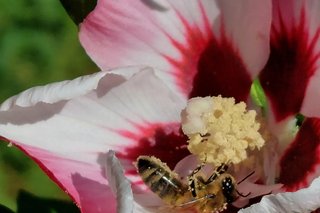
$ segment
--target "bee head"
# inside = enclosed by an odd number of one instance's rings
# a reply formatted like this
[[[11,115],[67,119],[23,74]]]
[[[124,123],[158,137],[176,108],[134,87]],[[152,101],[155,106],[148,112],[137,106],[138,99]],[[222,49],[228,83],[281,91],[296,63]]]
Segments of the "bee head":
[[[151,160],[152,159],[147,156],[139,156],[136,162],[136,167],[137,169],[139,174],[143,173],[144,172],[150,168],[151,168],[151,165],[153,169],[154,166]]]
[[[221,188],[224,196],[226,199],[226,201],[228,204],[233,202],[235,201],[237,197],[235,191],[236,193],[235,184],[235,183],[232,177],[228,176],[225,176],[222,180],[221,184]]]

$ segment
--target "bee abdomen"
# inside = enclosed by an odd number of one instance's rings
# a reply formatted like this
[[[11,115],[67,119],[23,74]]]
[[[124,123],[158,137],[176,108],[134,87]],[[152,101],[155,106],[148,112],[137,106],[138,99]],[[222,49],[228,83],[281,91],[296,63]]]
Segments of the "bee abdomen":
[[[170,170],[168,166],[155,157],[141,156],[137,160],[137,165],[138,172],[145,183],[148,187],[162,199],[166,200],[166,197],[174,197],[179,194],[184,194],[188,188],[180,182],[181,181],[177,179],[177,175]]]

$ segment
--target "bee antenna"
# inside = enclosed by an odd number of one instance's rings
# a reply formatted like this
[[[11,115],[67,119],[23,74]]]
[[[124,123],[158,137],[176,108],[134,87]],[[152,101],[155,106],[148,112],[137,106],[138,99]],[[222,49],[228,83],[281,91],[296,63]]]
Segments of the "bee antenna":
[[[251,176],[256,172],[254,171],[252,172],[245,177],[240,181],[236,184],[238,184],[242,183],[242,182]]]
[[[251,193],[250,191],[248,194],[244,195],[237,190],[236,189],[237,194],[242,197],[248,197]]]

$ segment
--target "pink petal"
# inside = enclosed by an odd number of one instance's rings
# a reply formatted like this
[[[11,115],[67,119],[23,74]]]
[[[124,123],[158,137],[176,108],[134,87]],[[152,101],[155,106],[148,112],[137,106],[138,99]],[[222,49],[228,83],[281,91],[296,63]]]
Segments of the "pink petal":
[[[307,87],[305,96],[303,104],[301,110],[301,112],[307,116],[311,117],[316,116],[316,117],[320,117],[320,112],[319,107],[317,107],[318,103],[314,101],[319,99],[316,98],[320,97],[320,90],[319,85],[320,79],[319,74],[320,70],[319,66],[320,44],[319,38],[320,30],[320,18],[319,14],[320,8],[320,2],[315,0],[313,1],[309,1],[307,2],[308,10],[311,15],[310,20],[309,31],[315,40],[313,41],[314,49],[314,58],[315,62],[314,63],[316,64],[315,69],[314,75],[310,78],[309,83]]]
[[[320,118],[307,118],[303,123],[295,139],[287,149],[283,155],[280,160],[280,175],[279,182],[284,184],[284,189],[288,191],[294,191],[303,187],[307,187],[314,178],[320,175]]]
[[[191,174],[194,169],[201,164],[201,163],[197,157],[196,155],[189,155],[182,159],[175,165],[174,170],[180,177],[186,177]]]
[[[90,165],[89,163],[85,163],[75,160],[71,160],[48,151],[12,141],[16,145],[34,160],[47,175],[53,180],[74,200],[83,213],[93,213],[97,212],[106,213],[112,213],[116,211],[116,201],[111,192],[109,187],[106,186],[107,182],[104,178],[100,176],[101,170],[99,167]],[[106,200],[108,201],[108,205],[106,207]]]
[[[270,195],[264,196],[260,202],[249,207],[245,209],[240,210],[239,213],[252,213],[261,212],[276,213],[299,212],[311,212],[315,210],[320,207],[320,178],[316,178],[309,187],[292,193],[291,192],[281,193],[274,195]]]
[[[239,185],[237,190],[243,194],[246,195],[249,193],[250,193],[248,197],[242,198],[244,197],[239,197],[232,205],[238,208],[246,206],[250,203],[254,203],[253,200],[256,199],[260,199],[262,195],[263,196],[269,194],[275,191],[279,191],[280,187],[281,189],[282,184],[265,185],[253,183],[253,182],[246,181],[246,182],[241,183],[241,185]]]
[[[136,148],[142,139],[150,143],[155,136],[156,131],[144,131],[148,129],[153,129],[156,125],[160,131],[164,131],[157,143],[165,143],[170,135],[180,134],[169,128],[172,124],[178,123],[180,119],[180,112],[185,104],[185,100],[181,100],[177,94],[173,92],[156,76],[151,68],[132,67],[109,72],[103,72],[69,81],[62,82],[31,89],[6,101],[0,108],[0,135],[23,149],[43,167],[62,187],[68,191],[84,212],[94,213],[99,212],[109,212],[106,202],[112,201],[104,173],[104,169],[106,154],[109,149],[116,150],[120,156],[130,156],[123,160],[127,172],[133,168],[132,164],[141,150]],[[137,136],[132,138],[120,133],[125,130]],[[158,152],[168,151],[165,145],[161,145]],[[186,149],[176,150],[177,155],[183,155]],[[132,155],[130,149],[139,150]],[[114,74],[113,72],[122,73],[127,73],[127,75]],[[135,176],[130,176],[131,180],[137,180]]]
[[[114,1],[100,0],[95,10],[82,23],[80,31],[80,39],[87,52],[102,69],[117,66],[139,64],[147,64],[157,68],[162,71],[159,75],[168,82],[171,88],[177,89],[186,96],[201,96],[221,94],[225,96],[232,96],[239,100],[243,100],[247,98],[251,83],[251,79],[262,69],[268,57],[269,31],[271,20],[271,3],[267,1],[260,2],[252,1],[219,1],[203,0],[193,1],[187,4],[183,0],[167,1]]]
[[[295,1],[287,0],[281,1],[273,0],[273,18],[270,44],[271,48],[270,57],[266,66],[260,74],[260,81],[271,103],[272,110],[274,111],[276,121],[280,121],[301,111],[309,116],[320,116],[320,111],[316,102],[320,94],[319,85],[319,65],[320,47],[319,43],[320,29],[320,17],[319,19],[320,4],[318,0],[304,1]]]
[[[200,96],[215,95],[221,94],[226,97],[234,97],[238,101],[245,101],[247,100],[252,80],[265,64],[269,53],[269,31],[271,23],[271,3],[268,1],[259,2],[253,1],[237,1],[237,4],[233,1],[219,1],[218,6],[221,11],[221,15],[213,24],[214,33],[209,38],[208,43],[205,48],[200,54],[199,60],[196,64],[197,68],[193,83],[193,87],[190,97]],[[198,46],[195,41],[194,46]],[[187,26],[190,28],[193,26]]]

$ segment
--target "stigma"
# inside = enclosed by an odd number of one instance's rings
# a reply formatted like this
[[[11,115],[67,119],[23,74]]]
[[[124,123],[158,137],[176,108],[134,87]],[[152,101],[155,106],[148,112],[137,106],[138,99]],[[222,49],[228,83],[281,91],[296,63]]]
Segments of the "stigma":
[[[248,150],[259,149],[264,145],[265,141],[259,132],[260,124],[256,118],[257,113],[253,110],[247,110],[244,102],[235,103],[235,98],[225,98],[220,96],[214,97],[206,96],[208,97],[197,97],[189,100],[186,107],[181,113],[182,123],[182,130],[188,138],[188,148],[191,153],[197,155],[200,160],[217,166],[223,163],[231,163],[236,164],[246,159]]]

